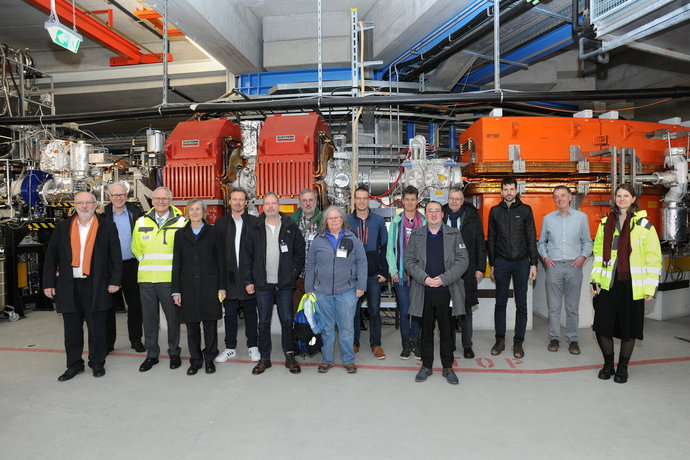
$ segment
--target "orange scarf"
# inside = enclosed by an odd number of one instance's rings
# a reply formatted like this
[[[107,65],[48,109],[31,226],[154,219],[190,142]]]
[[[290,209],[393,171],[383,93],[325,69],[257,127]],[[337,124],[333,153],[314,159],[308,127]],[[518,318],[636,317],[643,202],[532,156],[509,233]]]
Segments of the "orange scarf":
[[[82,273],[87,277],[90,273],[91,261],[96,235],[98,228],[98,218],[94,216],[91,225],[87,234],[84,251],[84,256],[82,266]],[[81,244],[78,224],[78,216],[75,216],[71,224],[70,231],[70,239],[72,254],[72,267],[79,267],[80,263],[80,254]]]

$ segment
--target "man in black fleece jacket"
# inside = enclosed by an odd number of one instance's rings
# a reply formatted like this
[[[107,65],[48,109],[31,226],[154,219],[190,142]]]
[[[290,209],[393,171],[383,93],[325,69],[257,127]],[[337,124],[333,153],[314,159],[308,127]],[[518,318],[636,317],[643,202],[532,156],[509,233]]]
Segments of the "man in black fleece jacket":
[[[496,300],[494,316],[496,341],[491,350],[491,355],[499,355],[505,348],[506,310],[510,281],[512,275],[516,312],[513,351],[515,357],[521,359],[524,355],[523,344],[527,320],[527,301],[526,297],[528,280],[535,280],[537,273],[537,261],[536,230],[531,207],[521,202],[517,190],[517,182],[514,177],[508,176],[501,181],[501,193],[503,201],[491,209],[489,214],[487,247],[492,279],[496,281]]]

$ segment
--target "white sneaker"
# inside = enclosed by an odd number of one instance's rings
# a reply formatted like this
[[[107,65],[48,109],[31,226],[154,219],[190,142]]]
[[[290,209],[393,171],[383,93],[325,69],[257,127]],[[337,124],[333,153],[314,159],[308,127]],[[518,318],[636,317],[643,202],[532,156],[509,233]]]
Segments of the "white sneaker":
[[[260,353],[258,349],[258,347],[251,347],[248,349],[248,353],[251,360],[256,362],[260,361]]]
[[[215,358],[215,362],[222,363],[222,362],[226,362],[228,359],[235,358],[237,355],[236,349],[227,349],[227,348],[222,352]]]

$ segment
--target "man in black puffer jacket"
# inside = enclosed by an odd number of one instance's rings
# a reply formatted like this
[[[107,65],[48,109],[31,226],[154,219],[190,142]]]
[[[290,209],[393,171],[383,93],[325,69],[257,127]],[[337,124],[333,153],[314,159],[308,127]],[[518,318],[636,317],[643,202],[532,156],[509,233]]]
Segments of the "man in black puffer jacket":
[[[489,261],[491,268],[491,277],[496,283],[496,300],[494,316],[496,341],[491,350],[492,355],[498,355],[505,349],[506,307],[511,276],[513,281],[516,312],[513,351],[515,357],[521,359],[524,355],[523,344],[527,320],[527,302],[526,297],[528,280],[535,280],[537,273],[537,261],[536,230],[531,207],[521,202],[517,190],[517,182],[514,177],[508,176],[501,181],[501,193],[503,201],[491,208],[489,215],[487,245]]]

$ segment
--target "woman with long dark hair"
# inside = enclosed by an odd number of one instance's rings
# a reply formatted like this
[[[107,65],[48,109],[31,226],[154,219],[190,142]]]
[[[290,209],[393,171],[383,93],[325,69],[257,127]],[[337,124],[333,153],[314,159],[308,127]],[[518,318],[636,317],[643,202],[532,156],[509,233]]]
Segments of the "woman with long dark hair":
[[[628,379],[628,365],[636,339],[643,340],[644,302],[652,298],[658,285],[662,259],[658,236],[645,211],[640,210],[635,189],[627,184],[620,184],[615,191],[615,199],[608,215],[603,218],[597,232],[594,244],[594,262],[591,278],[591,289],[594,300],[595,317],[593,327],[604,358],[604,365],[598,374],[598,379],[607,380],[614,376],[615,383],[625,383]],[[621,342],[618,366],[614,372],[614,348],[613,337],[619,338]]]

